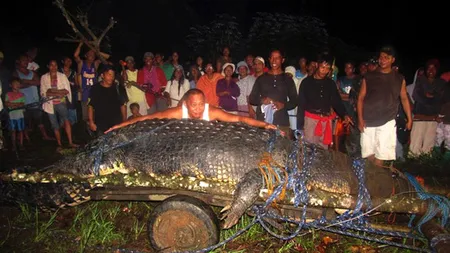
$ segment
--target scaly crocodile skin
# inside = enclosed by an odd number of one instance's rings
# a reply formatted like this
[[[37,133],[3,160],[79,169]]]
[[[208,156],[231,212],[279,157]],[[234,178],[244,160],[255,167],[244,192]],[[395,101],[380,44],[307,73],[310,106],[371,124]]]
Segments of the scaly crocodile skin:
[[[259,193],[254,191],[263,187],[263,177],[258,172],[258,167],[265,152],[269,151],[269,140],[275,138],[271,154],[273,161],[284,166],[293,146],[291,141],[284,137],[277,136],[275,131],[256,128],[239,123],[208,122],[200,120],[179,120],[157,119],[141,122],[119,129],[92,141],[78,153],[56,163],[54,167],[43,174],[12,175],[2,176],[3,180],[11,178],[15,181],[29,181],[22,184],[16,182],[11,184],[4,182],[0,184],[0,195],[25,201],[51,206],[75,205],[77,203],[89,200],[87,191],[98,185],[107,184],[121,184],[125,185],[165,187],[175,189],[184,189],[222,195],[234,195],[234,201],[227,215],[239,218],[246,209],[253,204]],[[342,194],[356,193],[357,189],[357,181],[351,168],[351,159],[344,155],[319,149],[310,171],[307,188]],[[308,155],[312,152],[311,145],[305,146]],[[18,193],[20,187],[27,192],[22,195]],[[109,176],[94,176],[96,167],[99,174]],[[299,169],[301,166],[303,157],[299,155]],[[55,184],[45,184],[45,182],[58,182]],[[41,182],[34,187],[32,182]],[[112,176],[112,172],[120,175]],[[234,219],[227,224],[233,224]]]

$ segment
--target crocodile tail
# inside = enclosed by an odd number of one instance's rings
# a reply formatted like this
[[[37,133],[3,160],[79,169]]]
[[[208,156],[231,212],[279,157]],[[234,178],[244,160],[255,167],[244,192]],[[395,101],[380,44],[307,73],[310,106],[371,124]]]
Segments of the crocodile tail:
[[[75,206],[90,200],[89,192],[91,189],[90,183],[68,182],[46,183],[16,182],[11,181],[0,181],[0,202],[28,204],[28,205],[35,206],[45,211],[54,211],[60,208]]]

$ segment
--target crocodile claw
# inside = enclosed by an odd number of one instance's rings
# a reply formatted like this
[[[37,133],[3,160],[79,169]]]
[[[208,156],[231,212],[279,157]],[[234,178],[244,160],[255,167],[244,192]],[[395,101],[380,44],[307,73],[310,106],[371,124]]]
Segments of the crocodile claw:
[[[226,205],[221,211],[220,209],[220,213],[222,213],[231,209],[231,205]]]
[[[222,225],[223,230],[224,229],[228,229],[234,226],[238,221],[242,214],[237,214],[235,211],[229,210],[222,215],[220,219],[224,221]]]

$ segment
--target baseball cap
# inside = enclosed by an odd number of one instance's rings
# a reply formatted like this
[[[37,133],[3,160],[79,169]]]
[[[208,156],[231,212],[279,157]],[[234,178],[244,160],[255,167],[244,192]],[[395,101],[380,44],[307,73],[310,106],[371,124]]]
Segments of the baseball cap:
[[[147,52],[144,54],[144,58],[149,57],[154,58],[154,54],[151,52]]]
[[[396,52],[393,47],[389,46],[384,46],[386,47],[382,47],[380,50],[380,53],[386,53],[386,54],[391,56],[396,57]]]
[[[264,66],[265,64],[265,62],[263,58],[259,56],[257,56],[254,60],[254,62],[258,60],[259,61],[263,63]]]
[[[125,59],[126,62],[130,61],[135,62],[134,58],[131,56],[127,56]],[[145,56],[144,57],[145,59]]]

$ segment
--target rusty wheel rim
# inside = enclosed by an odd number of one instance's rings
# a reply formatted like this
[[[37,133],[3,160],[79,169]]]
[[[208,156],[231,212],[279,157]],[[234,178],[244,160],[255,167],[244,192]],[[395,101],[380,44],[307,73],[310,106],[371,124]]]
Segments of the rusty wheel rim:
[[[190,212],[181,210],[168,210],[160,215],[152,227],[155,243],[162,249],[175,250],[200,249],[208,246],[209,233],[204,222]]]

